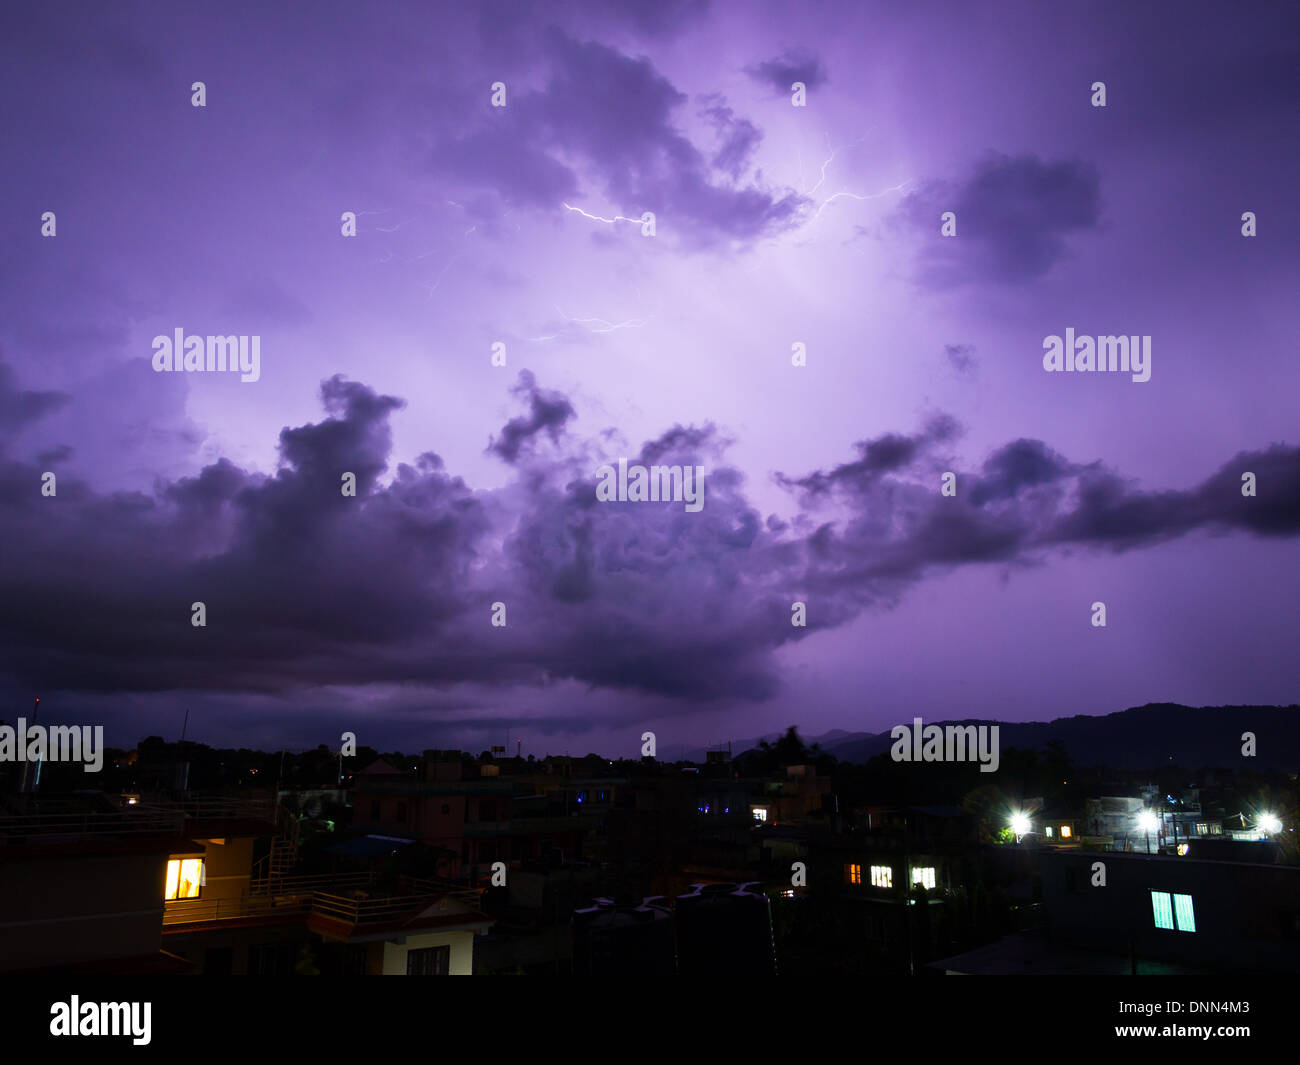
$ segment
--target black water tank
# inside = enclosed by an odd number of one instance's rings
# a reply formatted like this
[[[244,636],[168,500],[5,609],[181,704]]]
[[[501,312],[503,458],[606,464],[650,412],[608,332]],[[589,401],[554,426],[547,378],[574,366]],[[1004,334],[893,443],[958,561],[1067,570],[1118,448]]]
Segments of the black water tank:
[[[687,893],[677,897],[675,911],[679,973],[684,976],[768,976],[776,974],[776,961],[772,930],[770,902],[765,894],[750,884],[696,885]]]
[[[580,977],[640,976],[673,975],[676,969],[671,913],[655,899],[648,898],[639,902],[616,903],[608,899],[598,899],[595,906],[573,911],[574,975]]]

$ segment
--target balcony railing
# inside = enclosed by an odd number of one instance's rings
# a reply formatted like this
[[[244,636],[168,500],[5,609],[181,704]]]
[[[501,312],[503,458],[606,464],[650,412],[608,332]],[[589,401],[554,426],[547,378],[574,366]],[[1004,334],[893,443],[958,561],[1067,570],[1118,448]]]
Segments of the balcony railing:
[[[163,812],[180,815],[187,819],[198,821],[219,820],[262,820],[274,823],[276,815],[276,804],[272,797],[219,797],[193,797],[175,800],[148,800],[137,803],[132,809]]]
[[[246,895],[232,898],[200,899],[171,902],[165,904],[163,926],[168,926],[213,921],[243,919],[267,915],[288,916],[305,915],[310,912],[311,896],[282,897],[272,896],[255,897]]]
[[[172,835],[181,832],[184,819],[179,813],[162,810],[141,810],[132,807],[119,812],[84,811],[78,812],[48,812],[44,810],[18,815],[0,816],[0,843],[43,843],[74,842],[88,837],[108,835]]]
[[[375,874],[367,872],[344,874],[299,875],[279,877],[262,876],[254,878],[250,885],[250,895],[309,895],[317,891],[343,891],[374,887]]]
[[[355,925],[393,921],[432,904],[440,898],[451,897],[473,908],[479,906],[482,891],[440,881],[400,877],[395,892],[376,888],[373,873],[287,877],[276,883],[255,885],[247,894],[230,898],[185,900],[165,903],[163,925],[170,926],[212,921],[237,920],[264,916],[289,917],[313,915]]]
[[[98,808],[76,799],[42,797],[30,802],[26,808],[0,814],[0,843],[43,843],[74,842],[84,838],[111,835],[181,835],[189,822],[220,820],[255,820],[275,822],[275,803],[268,797],[195,797],[178,800],[148,800],[114,808],[106,801]]]

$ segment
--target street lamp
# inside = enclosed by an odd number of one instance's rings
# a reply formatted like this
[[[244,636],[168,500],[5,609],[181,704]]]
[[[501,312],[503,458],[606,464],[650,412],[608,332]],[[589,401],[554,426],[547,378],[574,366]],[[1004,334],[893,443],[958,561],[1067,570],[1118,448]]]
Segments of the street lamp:
[[[1281,821],[1275,816],[1269,813],[1265,813],[1259,816],[1257,824],[1257,828],[1265,836],[1277,833],[1281,831],[1282,827]]]
[[[1021,842],[1023,836],[1030,833],[1032,829],[1031,821],[1027,815],[1022,812],[1014,812],[1010,819],[1010,828],[1015,835],[1017,843]]]
[[[1143,831],[1146,837],[1146,852],[1150,854],[1150,844],[1149,835],[1152,830],[1158,828],[1159,821],[1156,815],[1150,810],[1144,810],[1138,815],[1137,822],[1138,829]]]

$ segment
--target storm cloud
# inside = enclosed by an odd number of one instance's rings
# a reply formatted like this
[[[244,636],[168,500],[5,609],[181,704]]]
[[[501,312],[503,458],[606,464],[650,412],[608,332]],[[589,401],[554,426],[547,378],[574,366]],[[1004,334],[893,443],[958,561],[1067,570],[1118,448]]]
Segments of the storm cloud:
[[[1201,530],[1284,537],[1300,534],[1300,450],[1282,446],[1238,454],[1189,491],[1142,491],[1102,465],[1072,463],[1040,441],[1019,439],[997,449],[974,471],[958,473],[955,497],[940,494],[939,459],[960,433],[952,418],[936,416],[914,434],[891,432],[863,440],[846,463],[794,477],[776,474],[802,508],[789,520],[761,515],[747,499],[745,475],[726,461],[727,440],[715,426],[672,426],[637,449],[633,463],[706,466],[708,502],[699,514],[670,503],[597,502],[595,466],[604,438],[574,436],[575,406],[524,373],[513,391],[528,411],[507,422],[490,447],[518,474],[500,490],[475,490],[431,452],[389,471],[390,417],[404,403],[336,374],[319,389],[326,418],[279,433],[280,467],[272,474],[250,473],[224,458],[152,492],[99,494],[70,472],[61,475],[57,498],[42,498],[38,467],[0,454],[0,532],[7,547],[0,565],[0,669],[25,684],[91,692],[222,691],[286,693],[319,687],[407,683],[434,688],[467,681],[489,686],[575,679],[590,686],[700,700],[723,697],[766,700],[781,688],[773,653],[785,643],[891,604],[925,576],[962,564],[1026,562],[1065,546],[1128,550]],[[0,370],[0,406],[18,421],[38,419],[52,402]],[[789,625],[790,604],[798,596],[813,603],[808,629]],[[1258,498],[1241,496],[1243,471],[1258,475]],[[190,625],[191,603],[205,603],[207,626]],[[507,626],[490,625],[492,603],[506,604]],[[356,474],[356,498],[341,493],[341,477]],[[545,452],[529,445],[542,434],[551,442]]]

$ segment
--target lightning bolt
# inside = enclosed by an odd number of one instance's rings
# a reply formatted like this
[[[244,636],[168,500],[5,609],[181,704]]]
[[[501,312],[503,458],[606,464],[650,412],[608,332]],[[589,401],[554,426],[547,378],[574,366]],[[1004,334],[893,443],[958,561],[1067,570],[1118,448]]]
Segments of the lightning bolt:
[[[806,191],[810,194],[815,192],[825,182],[827,169],[839,153],[857,146],[875,129],[874,125],[854,141],[837,149],[830,147],[829,134],[827,138],[827,146],[830,151],[829,157],[821,164],[820,177],[816,185],[811,189]]]
[[[591,333],[610,333],[625,328],[639,328],[647,324],[648,319],[631,319],[623,322],[615,323],[598,317],[574,318],[569,316],[560,308],[556,306],[556,310],[566,322],[586,326]],[[529,338],[529,342],[543,342],[558,339],[559,333],[546,336]],[[600,327],[593,327],[590,323],[598,323]]]
[[[848,198],[860,201],[876,199],[894,192],[901,192],[910,182],[904,181],[896,185],[871,194],[861,194],[842,190],[821,201],[810,221],[815,221],[830,204],[841,198]],[[819,179],[813,187],[807,190],[808,195],[815,193],[826,181],[828,170],[839,154],[862,143],[875,127],[873,126],[852,142],[839,148],[832,148],[828,135],[827,146],[830,153],[821,165]]]
[[[450,259],[444,266],[432,283],[423,285],[430,300],[437,290],[447,271],[454,263],[458,261],[461,255],[457,254]]]
[[[579,214],[589,219],[612,225],[620,221],[631,222],[639,224],[641,220],[617,215],[611,219],[591,214],[579,208],[570,205],[565,202],[562,205],[568,210]]]
[[[895,185],[872,194],[861,195],[845,191],[838,192],[821,203],[817,210],[812,217],[813,222],[819,217],[826,206],[838,199],[845,197],[860,201],[876,199],[894,192],[902,192],[911,181],[906,180]]]

